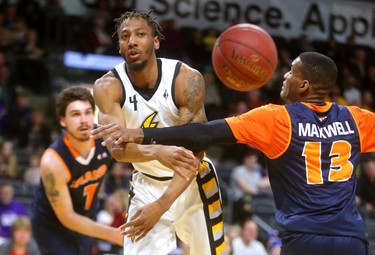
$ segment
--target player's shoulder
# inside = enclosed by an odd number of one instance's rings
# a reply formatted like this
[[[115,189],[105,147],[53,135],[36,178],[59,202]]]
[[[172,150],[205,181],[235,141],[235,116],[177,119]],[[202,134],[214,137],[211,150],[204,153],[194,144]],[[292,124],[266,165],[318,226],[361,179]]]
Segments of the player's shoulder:
[[[45,150],[41,158],[41,159],[40,163],[42,171],[44,170],[42,169],[54,171],[59,171],[59,168],[63,166],[62,161],[62,159],[60,155],[56,150],[52,148],[49,148]]]

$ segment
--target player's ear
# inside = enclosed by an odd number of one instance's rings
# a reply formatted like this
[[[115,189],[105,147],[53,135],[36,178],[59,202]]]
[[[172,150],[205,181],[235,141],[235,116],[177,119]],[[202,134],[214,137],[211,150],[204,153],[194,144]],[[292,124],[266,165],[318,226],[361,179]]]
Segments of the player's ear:
[[[302,93],[308,90],[310,86],[310,84],[308,80],[303,80],[301,84],[300,85],[300,89],[299,87],[300,93]]]
[[[157,50],[160,48],[160,41],[158,37],[159,36],[155,36],[153,42],[154,40],[154,49]]]

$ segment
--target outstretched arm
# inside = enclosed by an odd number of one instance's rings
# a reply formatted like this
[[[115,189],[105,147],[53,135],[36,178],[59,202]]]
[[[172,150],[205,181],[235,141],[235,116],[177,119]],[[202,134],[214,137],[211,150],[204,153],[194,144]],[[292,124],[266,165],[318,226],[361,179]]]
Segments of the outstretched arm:
[[[181,146],[194,151],[199,150],[203,150],[215,144],[227,144],[236,143],[237,141],[232,132],[229,126],[225,120],[220,119],[204,123],[191,123],[179,126],[155,129],[124,129],[117,125],[112,123],[107,125],[101,126],[91,132],[93,138],[97,139],[106,136],[107,138],[103,141],[103,145],[109,144],[113,142],[117,144],[132,142],[132,143],[147,144],[155,144],[174,145]]]

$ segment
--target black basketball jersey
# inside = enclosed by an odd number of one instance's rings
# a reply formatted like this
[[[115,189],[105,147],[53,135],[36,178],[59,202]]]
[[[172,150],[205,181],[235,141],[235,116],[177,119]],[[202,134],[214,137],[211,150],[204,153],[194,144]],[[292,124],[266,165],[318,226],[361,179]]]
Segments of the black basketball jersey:
[[[97,194],[107,172],[111,159],[106,147],[101,145],[101,139],[93,140],[90,152],[87,158],[82,158],[78,153],[71,145],[65,134],[60,136],[47,150],[52,150],[59,155],[66,165],[66,169],[71,177],[68,183],[67,183],[71,198],[74,210],[77,213],[94,219],[96,213],[97,199]],[[42,181],[36,190],[32,208],[33,217],[37,217],[41,220],[49,221],[51,223],[60,224],[48,200]]]

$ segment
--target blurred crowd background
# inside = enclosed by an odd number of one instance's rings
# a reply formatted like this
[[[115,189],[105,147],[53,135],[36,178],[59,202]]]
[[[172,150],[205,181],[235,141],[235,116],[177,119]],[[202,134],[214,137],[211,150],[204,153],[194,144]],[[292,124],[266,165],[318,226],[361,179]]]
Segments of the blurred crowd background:
[[[40,183],[39,160],[44,150],[60,134],[60,128],[54,114],[54,97],[61,89],[72,84],[80,84],[90,87],[105,71],[74,68],[64,65],[64,54],[69,51],[79,52],[83,54],[97,54],[118,57],[117,39],[114,33],[114,19],[131,8],[124,6],[125,1],[118,0],[114,1],[99,0],[90,6],[89,14],[84,16],[67,15],[59,0],[48,0],[44,1],[28,0],[10,1],[2,0],[0,4],[0,204],[0,238],[10,238],[9,230],[16,217],[4,215],[4,206],[11,200],[17,200],[26,208],[22,214],[27,215],[34,188]],[[355,36],[348,36],[345,42],[338,43],[333,36],[325,41],[318,41],[306,34],[290,39],[274,37],[279,56],[279,63],[273,78],[259,90],[247,92],[238,92],[229,89],[218,80],[211,65],[211,52],[214,44],[221,31],[212,28],[204,29],[197,27],[176,27],[176,19],[160,20],[166,40],[161,43],[161,48],[157,53],[159,57],[177,58],[198,69],[203,74],[206,84],[206,93],[205,104],[207,116],[209,120],[240,114],[267,103],[281,103],[279,96],[284,74],[290,69],[291,61],[303,51],[317,51],[327,55],[335,61],[339,69],[339,79],[328,100],[345,105],[356,105],[374,112],[375,108],[375,48],[357,44]],[[262,155],[246,146],[239,145],[223,146],[218,145],[209,149],[206,154],[214,160],[221,182],[227,229],[228,242],[242,235],[240,221],[252,215],[256,223],[255,233],[250,238],[259,240],[266,249],[279,245],[273,213],[274,207]],[[98,220],[111,225],[121,224],[123,214],[126,209],[127,192],[129,187],[128,181],[132,170],[131,164],[114,162],[101,193],[102,202],[98,207]],[[370,247],[375,250],[375,155],[364,155],[362,162],[357,170],[358,179],[357,196],[358,205],[368,225],[371,240]],[[110,244],[99,242],[96,254],[105,254],[114,249]],[[1,231],[6,227],[9,231]]]

